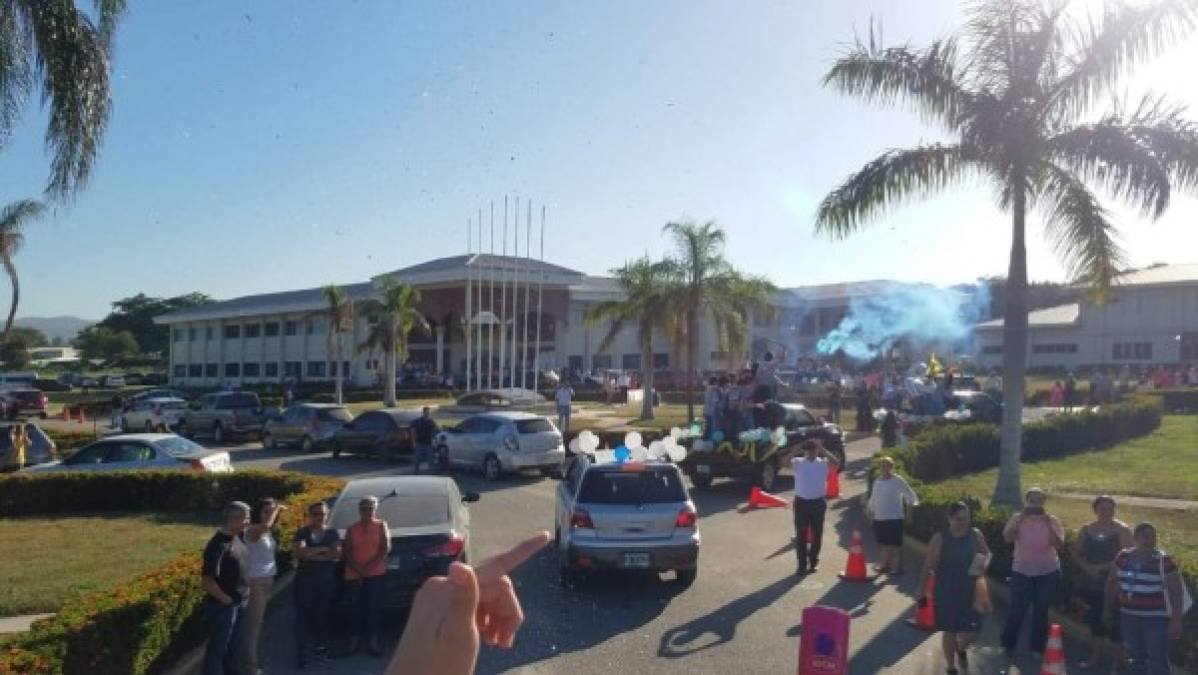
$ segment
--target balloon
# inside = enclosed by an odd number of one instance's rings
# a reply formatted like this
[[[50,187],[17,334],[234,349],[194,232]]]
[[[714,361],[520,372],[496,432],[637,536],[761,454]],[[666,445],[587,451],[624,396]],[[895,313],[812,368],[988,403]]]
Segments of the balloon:
[[[637,462],[643,462],[650,459],[647,449],[642,447],[632,448],[632,461]]]
[[[666,436],[661,441],[665,449],[668,450],[669,448],[678,446],[676,438],[672,436]]]
[[[673,439],[673,440],[677,440],[683,436],[684,432],[680,427],[672,427],[669,433],[669,437]]]
[[[647,455],[652,458],[659,458],[666,455],[666,444],[661,440],[654,440],[649,445],[647,449]]]
[[[600,464],[607,463],[611,463],[615,461],[615,457],[613,451],[609,450],[603,450],[595,453],[595,463]]]
[[[718,444],[724,440],[724,432],[721,430],[715,430],[712,434],[712,441]]]
[[[696,437],[700,435],[702,430],[701,425],[696,423],[690,426],[689,430],[691,437]]]
[[[642,447],[643,439],[641,433],[634,431],[629,431],[624,438],[624,445],[629,448],[635,448]]]
[[[571,453],[576,454],[580,454],[583,452],[581,447],[580,440],[577,436],[570,441],[569,446]]]
[[[678,463],[684,460],[687,454],[685,448],[678,446],[674,446],[668,449],[668,455],[671,461]]]
[[[578,438],[582,451],[586,453],[593,453],[599,448],[599,440],[597,436],[588,432],[583,432]]]
[[[631,452],[626,446],[619,446],[614,451],[614,456],[617,463],[623,463],[629,460],[631,456]]]

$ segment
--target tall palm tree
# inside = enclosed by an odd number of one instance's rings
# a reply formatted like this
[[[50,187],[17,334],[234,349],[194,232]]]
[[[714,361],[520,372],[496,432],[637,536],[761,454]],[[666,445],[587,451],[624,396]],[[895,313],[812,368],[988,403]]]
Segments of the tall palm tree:
[[[409,333],[417,329],[426,334],[431,331],[426,319],[417,309],[421,299],[421,292],[411,285],[397,282],[389,276],[380,283],[380,299],[362,303],[378,314],[379,320],[371,330],[366,339],[359,347],[359,351],[378,349],[382,350],[386,375],[384,390],[384,403],[389,407],[396,405],[396,379],[397,363],[406,360],[408,352],[407,346]]]
[[[671,306],[680,308],[684,319],[679,330],[685,341],[686,377],[688,420],[694,421],[694,402],[692,394],[696,377],[696,353],[700,318],[709,315],[721,349],[742,349],[747,340],[751,312],[771,312],[769,298],[776,289],[773,284],[761,277],[743,275],[732,267],[723,256],[723,248],[726,238],[725,232],[713,220],[701,225],[688,221],[666,223],[663,232],[673,237],[676,249],[674,255],[664,261],[671,274],[680,280],[672,292]]]
[[[27,199],[11,203],[0,212],[0,260],[11,281],[12,289],[12,300],[8,316],[0,342],[6,342],[12,328],[19,302],[19,281],[13,258],[24,243],[23,228],[25,224],[40,216],[44,210],[43,204],[35,200]]]
[[[1006,290],[1003,356],[1005,406],[1000,471],[992,501],[1018,506],[1021,502],[1020,463],[1028,330],[1025,228],[1028,209],[1038,207],[1046,230],[1073,278],[1090,286],[1097,301],[1105,301],[1124,261],[1110,217],[1087,183],[1098,185],[1155,220],[1166,210],[1174,187],[1198,188],[1198,127],[1162,98],[1148,98],[1130,111],[1117,103],[1099,118],[1089,111],[1140,60],[1154,56],[1198,25],[1198,1],[1160,0],[1146,4],[1107,3],[1102,15],[1080,26],[1063,14],[1063,5],[1020,0],[991,0],[971,5],[962,40],[952,36],[920,49],[877,46],[872,29],[868,44],[851,45],[824,77],[824,85],[886,106],[902,101],[952,137],[952,141],[887,151],[835,188],[819,206],[815,230],[835,238],[848,237],[889,207],[912,197],[927,197],[969,178],[987,180],[994,187],[1000,208],[1012,215],[1012,240]]]
[[[642,257],[612,271],[624,295],[624,299],[603,302],[588,310],[585,317],[586,322],[593,326],[605,321],[611,321],[610,327],[598,346],[597,352],[605,352],[621,332],[630,326],[636,327],[638,343],[641,349],[641,365],[644,396],[641,418],[647,420],[654,419],[653,400],[654,372],[652,343],[656,329],[669,334],[676,328],[668,323],[677,315],[670,311],[670,289],[676,279],[671,278],[669,266]]]
[[[322,293],[326,301],[327,305],[323,313],[328,323],[327,340],[327,353],[331,356],[334,363],[335,399],[338,404],[343,404],[343,382],[344,374],[342,354],[342,334],[352,330],[354,318],[354,306],[343,287],[330,284],[322,289]]]
[[[110,115],[109,81],[109,57],[112,40],[118,20],[125,8],[126,0],[94,0],[95,22],[71,0],[0,0],[0,146],[11,133],[26,101],[36,87],[50,111],[44,140],[51,157],[51,171],[46,190],[54,198],[70,197],[88,178]]]

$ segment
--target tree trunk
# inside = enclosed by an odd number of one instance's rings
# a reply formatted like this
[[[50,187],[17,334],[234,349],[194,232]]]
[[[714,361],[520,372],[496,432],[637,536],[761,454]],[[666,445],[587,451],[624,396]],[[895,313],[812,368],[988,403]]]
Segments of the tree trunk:
[[[338,327],[337,332],[332,333],[334,343],[332,351],[335,361],[335,400],[338,405],[343,404],[343,386],[342,388],[343,375],[340,331]]]
[[[1006,288],[1003,337],[1003,416],[1001,430],[1000,470],[991,503],[1008,505],[1017,508],[1022,506],[1021,466],[1021,451],[1023,427],[1023,408],[1025,393],[1025,375],[1028,345],[1027,274],[1025,231],[1026,190],[1022,175],[1016,174],[1012,200],[1013,222],[1013,234]]]
[[[696,315],[698,310],[697,305],[693,304],[688,310],[687,317],[686,355],[687,363],[686,392],[688,424],[693,424],[695,419],[693,393],[696,370],[695,352],[697,347],[696,326],[697,322]]]
[[[396,404],[396,377],[397,373],[396,352],[397,345],[395,340],[389,340],[385,350],[385,361],[387,374],[387,378],[384,384],[384,402],[386,407],[394,407]]]
[[[652,338],[651,334],[642,339],[642,369],[643,375],[641,379],[643,396],[641,416],[642,420],[654,420],[653,395],[654,365],[652,361]]]
[[[12,287],[12,301],[2,337],[2,341],[6,342],[12,329],[19,301],[19,283],[16,269],[11,257],[5,254],[2,258],[2,262],[5,269],[10,278]]]

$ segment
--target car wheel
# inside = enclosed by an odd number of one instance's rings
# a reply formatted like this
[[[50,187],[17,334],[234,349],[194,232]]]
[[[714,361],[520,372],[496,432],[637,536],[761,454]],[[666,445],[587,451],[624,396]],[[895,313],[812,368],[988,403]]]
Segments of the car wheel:
[[[153,424],[151,420],[147,420],[145,424],[145,433],[154,433],[154,428]]]
[[[277,448],[277,442],[272,434],[268,432],[264,432],[262,436],[262,444],[264,448],[269,450],[273,450]]]
[[[499,479],[503,471],[497,456],[493,453],[488,455],[484,458],[483,469],[484,478],[489,481],[494,481]]]
[[[684,588],[688,588],[693,585],[697,577],[697,567],[696,569],[682,570],[676,570],[676,582]]]
[[[300,444],[300,448],[301,452],[306,453],[310,453],[314,451],[315,447],[313,440],[308,436],[304,436],[301,440]]]
[[[703,489],[709,488],[712,484],[712,478],[711,474],[705,474],[695,473],[690,476],[695,486],[695,487]]]
[[[776,464],[772,459],[763,463],[759,469],[758,484],[762,490],[768,492],[772,490],[776,482],[778,469]]]
[[[447,446],[442,445],[437,448],[437,462],[443,472],[448,472],[450,468],[449,452]]]
[[[222,424],[218,422],[219,423],[214,424],[213,431],[213,440],[215,444],[220,445],[224,443],[225,437],[225,432]]]

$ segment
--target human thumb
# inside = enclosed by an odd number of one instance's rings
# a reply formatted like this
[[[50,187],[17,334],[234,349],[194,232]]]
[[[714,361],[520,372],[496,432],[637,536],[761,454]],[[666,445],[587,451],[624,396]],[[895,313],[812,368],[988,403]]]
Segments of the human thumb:
[[[473,568],[461,563],[453,562],[448,571],[448,577],[451,589],[448,611],[448,620],[456,631],[465,625],[473,625],[480,595],[478,580]]]

